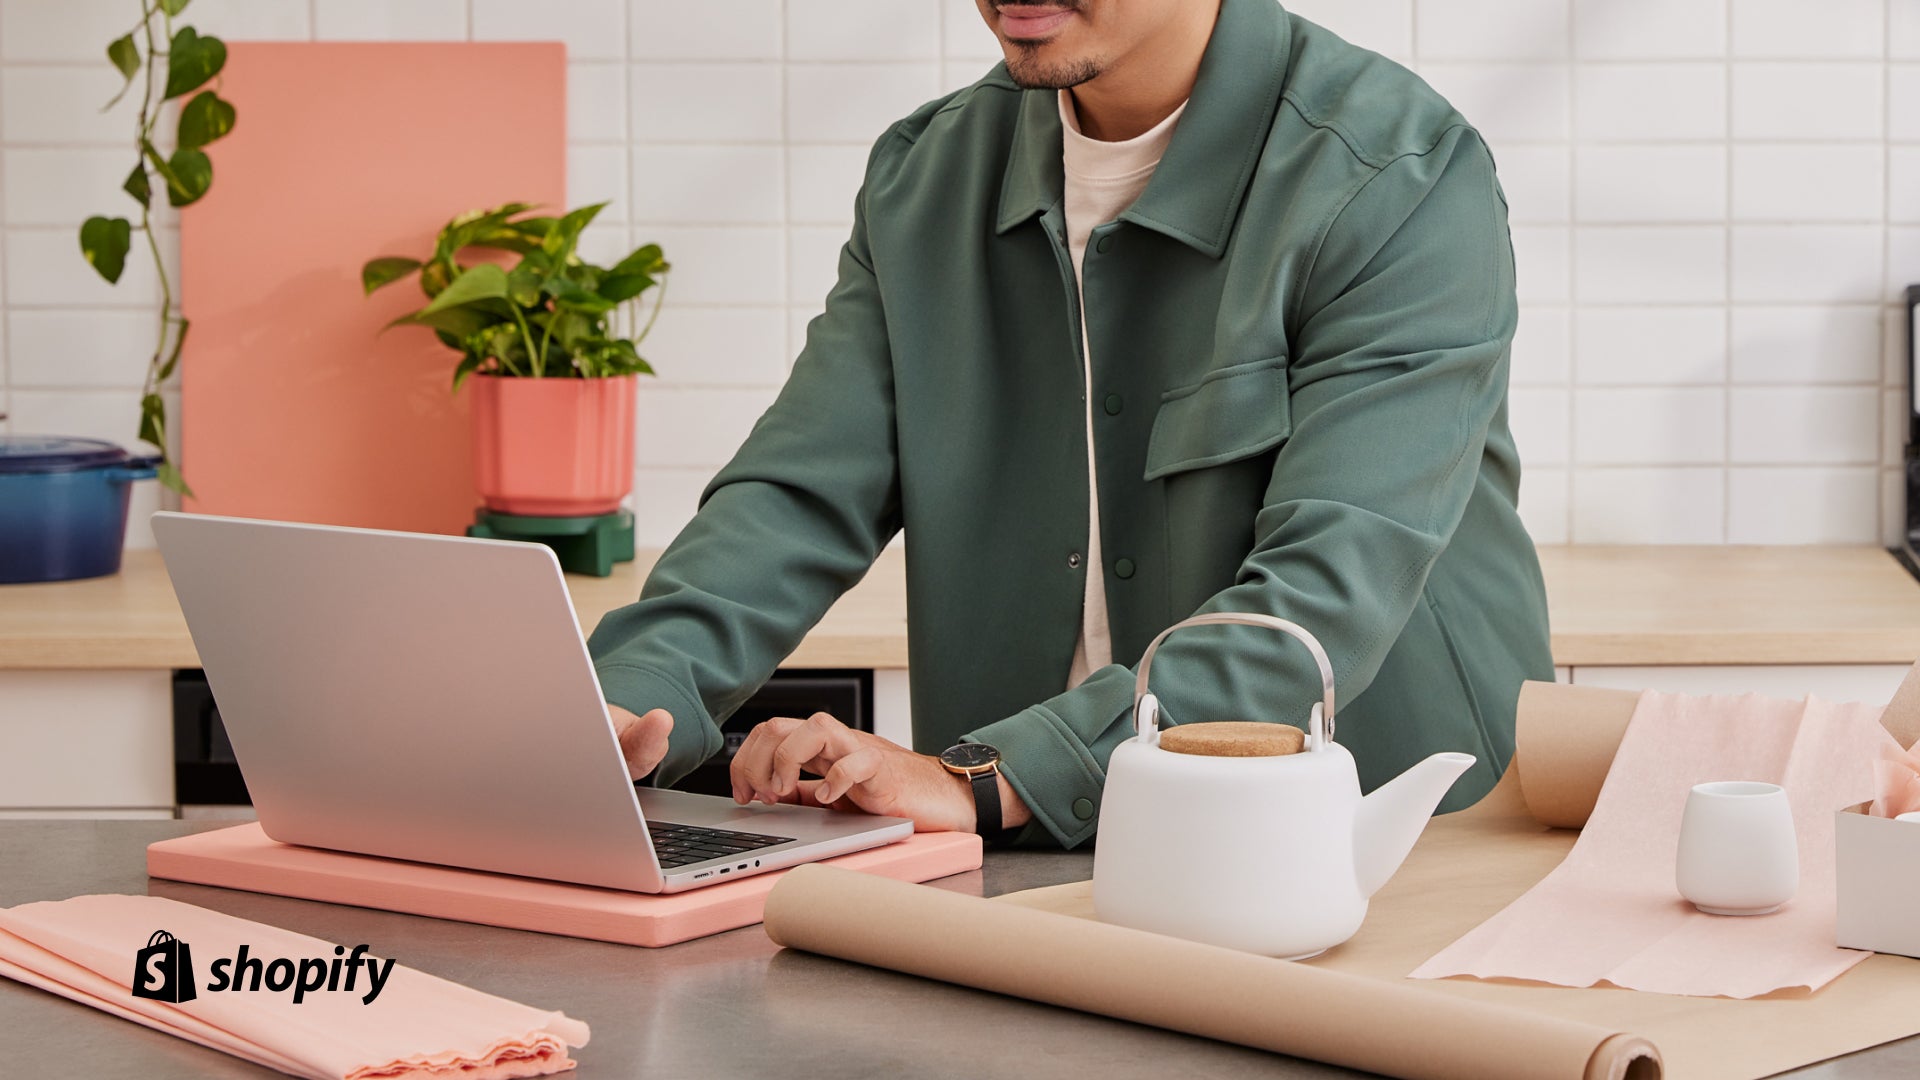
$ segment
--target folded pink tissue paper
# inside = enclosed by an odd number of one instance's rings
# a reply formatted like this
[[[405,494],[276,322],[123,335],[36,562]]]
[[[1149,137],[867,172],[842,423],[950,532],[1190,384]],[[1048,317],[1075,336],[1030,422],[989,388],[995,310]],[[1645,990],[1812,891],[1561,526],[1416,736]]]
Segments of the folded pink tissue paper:
[[[1902,751],[1897,743],[1891,742],[1883,747],[1881,756],[1875,763],[1878,792],[1868,812],[1873,816],[1894,818],[1906,813],[1920,811],[1920,742]]]
[[[1757,695],[1692,697],[1648,692],[1641,697],[1587,824],[1565,860],[1533,888],[1412,972],[1411,978],[1473,977],[1518,979],[1575,987],[1606,985],[1665,994],[1748,998],[1783,990],[1814,992],[1870,954],[1836,947],[1836,811],[1873,799],[1881,750],[1899,745],[1880,722],[1881,706],[1769,699]],[[1744,918],[1703,914],[1678,895],[1676,857],[1682,814],[1692,785],[1725,779],[1778,783],[1788,792],[1798,844],[1801,873],[1796,897],[1774,914]]]
[[[364,945],[352,948],[160,897],[129,895],[90,895],[0,909],[0,974],[117,1016],[294,1076],[325,1080],[448,1078],[491,1080],[548,1075],[575,1067],[567,1048],[588,1043],[589,1027],[560,1013],[535,1009],[366,954]]]

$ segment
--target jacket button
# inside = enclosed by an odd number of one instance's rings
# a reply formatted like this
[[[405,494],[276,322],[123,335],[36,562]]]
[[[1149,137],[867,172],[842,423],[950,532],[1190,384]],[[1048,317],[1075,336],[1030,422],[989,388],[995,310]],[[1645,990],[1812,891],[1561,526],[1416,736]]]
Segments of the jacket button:
[[[1095,244],[1096,250],[1100,253],[1106,253],[1110,251],[1114,242],[1114,237],[1110,234],[1101,237]]]
[[[1105,412],[1111,416],[1120,414],[1123,407],[1123,398],[1118,394],[1109,394],[1105,399],[1104,404]]]
[[[1076,551],[1072,553],[1068,556],[1067,563],[1070,568],[1075,569],[1079,568],[1082,562],[1082,554]]]
[[[1083,797],[1075,800],[1071,806],[1072,811],[1077,819],[1084,821],[1093,818],[1095,808],[1094,804],[1090,799]]]
[[[1120,558],[1114,565],[1114,572],[1120,579],[1129,579],[1134,575],[1135,565],[1130,559]]]

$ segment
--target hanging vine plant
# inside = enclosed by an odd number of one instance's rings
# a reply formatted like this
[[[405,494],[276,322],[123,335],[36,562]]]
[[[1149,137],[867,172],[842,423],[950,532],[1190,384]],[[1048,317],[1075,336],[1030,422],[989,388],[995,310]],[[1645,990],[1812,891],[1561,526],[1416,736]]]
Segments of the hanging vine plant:
[[[167,416],[160,388],[176,371],[190,324],[174,310],[174,293],[152,221],[157,187],[173,208],[185,207],[204,197],[212,185],[213,165],[204,148],[233,130],[237,109],[218,94],[216,81],[227,60],[227,46],[217,37],[197,33],[193,27],[172,25],[191,0],[153,0],[141,3],[142,18],[131,30],[106,46],[107,58],[125,79],[122,89],[102,110],[110,109],[139,85],[135,162],[121,188],[139,207],[137,224],[127,217],[96,215],[85,220],[78,235],[83,256],[106,281],[117,284],[124,272],[136,232],[145,238],[161,291],[157,339],[144,379],[138,437],[159,449],[158,477],[166,487],[181,494],[192,494],[176,463],[167,456]],[[181,100],[172,152],[163,154],[154,135],[166,102]]]

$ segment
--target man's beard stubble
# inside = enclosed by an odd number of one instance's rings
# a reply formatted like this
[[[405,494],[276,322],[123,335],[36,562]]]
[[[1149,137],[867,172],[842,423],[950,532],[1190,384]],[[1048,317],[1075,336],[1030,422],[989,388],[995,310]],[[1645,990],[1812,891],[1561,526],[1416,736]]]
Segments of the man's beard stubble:
[[[1021,89],[1058,90],[1067,89],[1090,81],[1101,73],[1102,65],[1095,60],[1084,58],[1052,62],[1043,61],[1039,55],[1047,42],[1011,41],[1012,51],[1007,60],[1008,74]],[[1083,10],[1083,0],[1046,0],[1051,5],[1078,11]],[[995,2],[995,11],[1010,7],[1026,6],[1021,4]]]

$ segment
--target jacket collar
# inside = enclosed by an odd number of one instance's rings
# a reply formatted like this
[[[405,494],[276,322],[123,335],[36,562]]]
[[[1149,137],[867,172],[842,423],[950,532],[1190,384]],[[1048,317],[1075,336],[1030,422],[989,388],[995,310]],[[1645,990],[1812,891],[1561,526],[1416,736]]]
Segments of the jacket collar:
[[[1274,0],[1223,0],[1188,103],[1162,161],[1142,195],[1120,218],[1159,232],[1217,259],[1223,254],[1258,157],[1268,137],[1284,83],[1290,43],[1289,19]],[[1027,91],[1022,93],[1010,155],[1003,178],[996,231],[1001,234],[1058,204],[1062,198],[1062,132],[1055,91]]]

